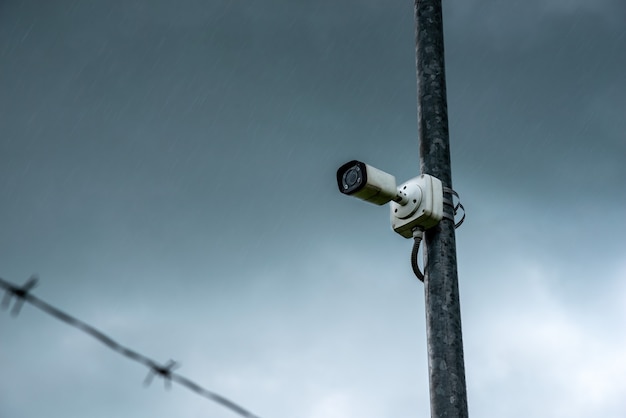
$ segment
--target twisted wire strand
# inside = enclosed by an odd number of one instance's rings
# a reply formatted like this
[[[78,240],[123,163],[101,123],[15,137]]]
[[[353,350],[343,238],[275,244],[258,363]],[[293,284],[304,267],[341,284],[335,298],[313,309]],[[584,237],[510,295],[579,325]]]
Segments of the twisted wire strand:
[[[150,370],[145,383],[149,383],[153,375],[157,375],[163,378],[167,382],[173,381],[203,397],[219,404],[244,418],[260,418],[236,403],[218,394],[208,390],[187,378],[172,371],[176,367],[176,363],[171,361],[163,365],[148,357],[124,346],[97,329],[51,305],[30,293],[32,287],[31,283],[36,280],[31,279],[25,286],[20,287],[10,282],[0,278],[0,287],[6,291],[3,306],[7,308],[11,298],[16,298],[15,305],[20,307],[22,303],[27,302],[63,322],[86,333],[114,351],[134,361],[144,365]]]

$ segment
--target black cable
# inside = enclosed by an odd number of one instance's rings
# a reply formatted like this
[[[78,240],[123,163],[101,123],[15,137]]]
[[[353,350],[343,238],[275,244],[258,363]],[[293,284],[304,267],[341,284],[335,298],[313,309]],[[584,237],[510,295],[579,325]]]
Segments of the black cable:
[[[449,213],[444,210],[443,217],[450,220],[454,223],[458,209],[463,209],[463,215],[461,219],[453,225],[455,229],[459,227],[464,222],[466,214],[464,206],[461,203],[458,193],[447,187],[443,187],[444,192],[449,193],[457,197],[458,201],[455,205],[452,199],[443,198],[443,204],[452,208],[452,213]],[[419,267],[418,260],[418,255],[421,242],[423,238],[424,230],[418,227],[413,229],[414,244],[411,255],[411,265],[415,275],[420,281],[424,282],[424,275]],[[419,6],[419,0],[416,4]]]
[[[423,236],[423,230],[419,230],[413,231],[414,235],[414,243],[411,255],[411,264],[413,271],[415,275],[420,281],[424,282],[424,276],[419,267],[418,262],[418,255],[420,246]]]
[[[11,297],[16,299],[12,313],[15,317],[25,301],[54,317],[90,335],[114,351],[149,368],[149,373],[143,384],[149,384],[153,376],[157,375],[163,378],[167,388],[172,380],[200,395],[225,407],[245,418],[260,418],[244,408],[226,398],[212,392],[204,388],[183,376],[173,373],[173,369],[178,365],[171,359],[167,364],[162,365],[155,361],[120,344],[97,329],[30,294],[30,290],[35,286],[37,279],[32,276],[24,286],[20,287],[0,278],[0,288],[4,288],[6,292],[1,304],[2,308],[8,308]]]

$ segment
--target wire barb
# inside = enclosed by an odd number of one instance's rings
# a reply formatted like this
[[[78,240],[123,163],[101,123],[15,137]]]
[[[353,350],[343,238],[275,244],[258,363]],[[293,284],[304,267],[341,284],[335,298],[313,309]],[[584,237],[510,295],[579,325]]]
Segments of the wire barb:
[[[18,315],[25,301],[29,295],[29,292],[37,285],[38,279],[37,275],[32,275],[21,287],[10,284],[3,286],[5,289],[5,294],[1,304],[3,311],[9,308],[12,296],[16,299],[11,313],[14,317]]]
[[[30,291],[37,285],[38,277],[34,275],[21,287],[0,278],[0,287],[6,291],[0,306],[7,309],[13,296],[17,299],[11,313],[16,316],[25,301],[63,322],[78,329],[91,336],[112,350],[126,357],[147,367],[149,371],[144,381],[144,385],[148,386],[156,375],[164,379],[165,388],[169,389],[173,381],[203,397],[219,404],[244,418],[260,418],[231,400],[210,391],[190,380],[173,372],[173,370],[181,366],[177,362],[170,360],[164,365],[159,364],[155,360],[128,348],[117,342],[102,332],[88,324],[66,313],[31,294]]]
[[[156,364],[151,367],[144,381],[144,386],[148,387],[151,383],[155,375],[157,375],[163,378],[165,387],[167,390],[171,389],[172,373],[173,370],[181,366],[174,361],[170,359],[166,365],[160,366]]]

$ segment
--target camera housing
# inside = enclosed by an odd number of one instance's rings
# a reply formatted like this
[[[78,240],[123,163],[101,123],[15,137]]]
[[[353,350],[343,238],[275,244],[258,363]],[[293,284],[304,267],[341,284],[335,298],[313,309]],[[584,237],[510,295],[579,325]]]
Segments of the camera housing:
[[[357,160],[353,160],[340,167],[337,171],[337,184],[340,191],[344,194],[356,197],[365,201],[378,205],[383,205],[395,199],[398,199],[398,190],[396,184],[396,180],[394,176]]]

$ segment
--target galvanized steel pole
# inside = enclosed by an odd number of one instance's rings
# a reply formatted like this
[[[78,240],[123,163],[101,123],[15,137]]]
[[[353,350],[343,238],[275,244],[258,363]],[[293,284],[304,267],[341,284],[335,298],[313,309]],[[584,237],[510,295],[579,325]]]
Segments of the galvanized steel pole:
[[[425,295],[431,414],[432,418],[459,418],[468,417],[457,271],[454,222],[445,218],[437,226],[425,231]],[[446,187],[452,189],[444,59],[444,50],[441,0],[415,0],[417,81],[418,87],[418,117],[420,166],[422,174],[429,174],[441,180]],[[444,193],[444,198],[453,199],[449,193]],[[452,211],[448,205],[444,210]]]

